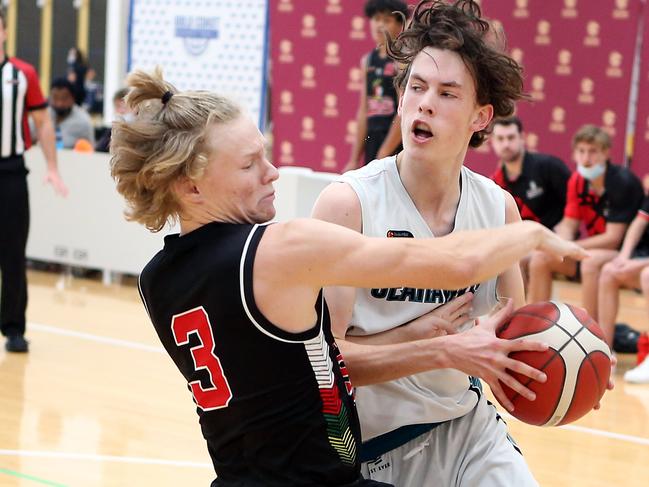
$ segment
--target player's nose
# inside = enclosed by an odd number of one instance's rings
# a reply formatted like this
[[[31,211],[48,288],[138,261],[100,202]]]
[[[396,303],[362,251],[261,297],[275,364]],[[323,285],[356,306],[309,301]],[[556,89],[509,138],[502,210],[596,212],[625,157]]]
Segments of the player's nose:
[[[433,116],[435,113],[435,104],[432,95],[424,95],[420,100],[418,110],[419,112],[428,116]]]

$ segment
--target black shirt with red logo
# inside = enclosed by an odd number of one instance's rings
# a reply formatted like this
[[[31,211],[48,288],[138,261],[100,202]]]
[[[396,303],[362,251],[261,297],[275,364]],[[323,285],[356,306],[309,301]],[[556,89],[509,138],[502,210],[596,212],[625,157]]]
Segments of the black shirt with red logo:
[[[580,220],[585,226],[587,235],[594,236],[605,232],[607,222],[616,223],[630,223],[634,218],[643,201],[644,193],[640,180],[627,168],[607,162],[604,193],[599,197],[592,189],[590,183],[577,172],[573,173],[568,183],[567,201],[564,213],[566,217]]]
[[[571,171],[562,160],[553,156],[539,153],[525,152],[523,159],[521,173],[517,179],[510,181],[507,175],[506,168],[503,164],[491,177],[498,185],[507,191],[514,197],[522,219],[536,221],[549,228],[553,228],[562,218],[566,200],[567,182],[570,177]]]

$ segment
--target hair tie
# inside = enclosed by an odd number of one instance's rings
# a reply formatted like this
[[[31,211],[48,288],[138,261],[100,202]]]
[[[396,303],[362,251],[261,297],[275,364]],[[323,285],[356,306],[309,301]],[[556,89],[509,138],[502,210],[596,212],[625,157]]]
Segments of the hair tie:
[[[161,100],[163,105],[166,105],[173,95],[174,94],[170,91],[167,91],[162,95]]]

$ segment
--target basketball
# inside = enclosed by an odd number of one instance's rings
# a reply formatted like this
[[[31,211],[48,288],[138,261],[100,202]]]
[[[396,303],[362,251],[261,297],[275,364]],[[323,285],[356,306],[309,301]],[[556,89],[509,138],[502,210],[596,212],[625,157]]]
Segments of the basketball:
[[[551,301],[527,305],[514,312],[509,320],[497,330],[497,336],[504,339],[524,338],[548,343],[549,347],[545,352],[514,352],[509,356],[544,372],[547,376],[547,381],[542,383],[510,371],[513,376],[536,394],[535,401],[529,401],[502,383],[503,390],[515,407],[512,415],[526,423],[541,426],[557,426],[572,422],[582,417],[594,407],[605,393],[611,370],[611,352],[597,323],[582,309],[561,302]]]

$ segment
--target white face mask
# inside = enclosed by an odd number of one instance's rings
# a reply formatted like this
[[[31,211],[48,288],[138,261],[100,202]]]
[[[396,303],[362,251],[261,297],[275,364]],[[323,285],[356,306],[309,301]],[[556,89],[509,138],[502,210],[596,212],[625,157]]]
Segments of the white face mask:
[[[577,170],[579,174],[587,180],[592,181],[598,178],[604,174],[606,169],[606,164],[599,164],[589,167],[581,166],[583,165],[578,165]]]

